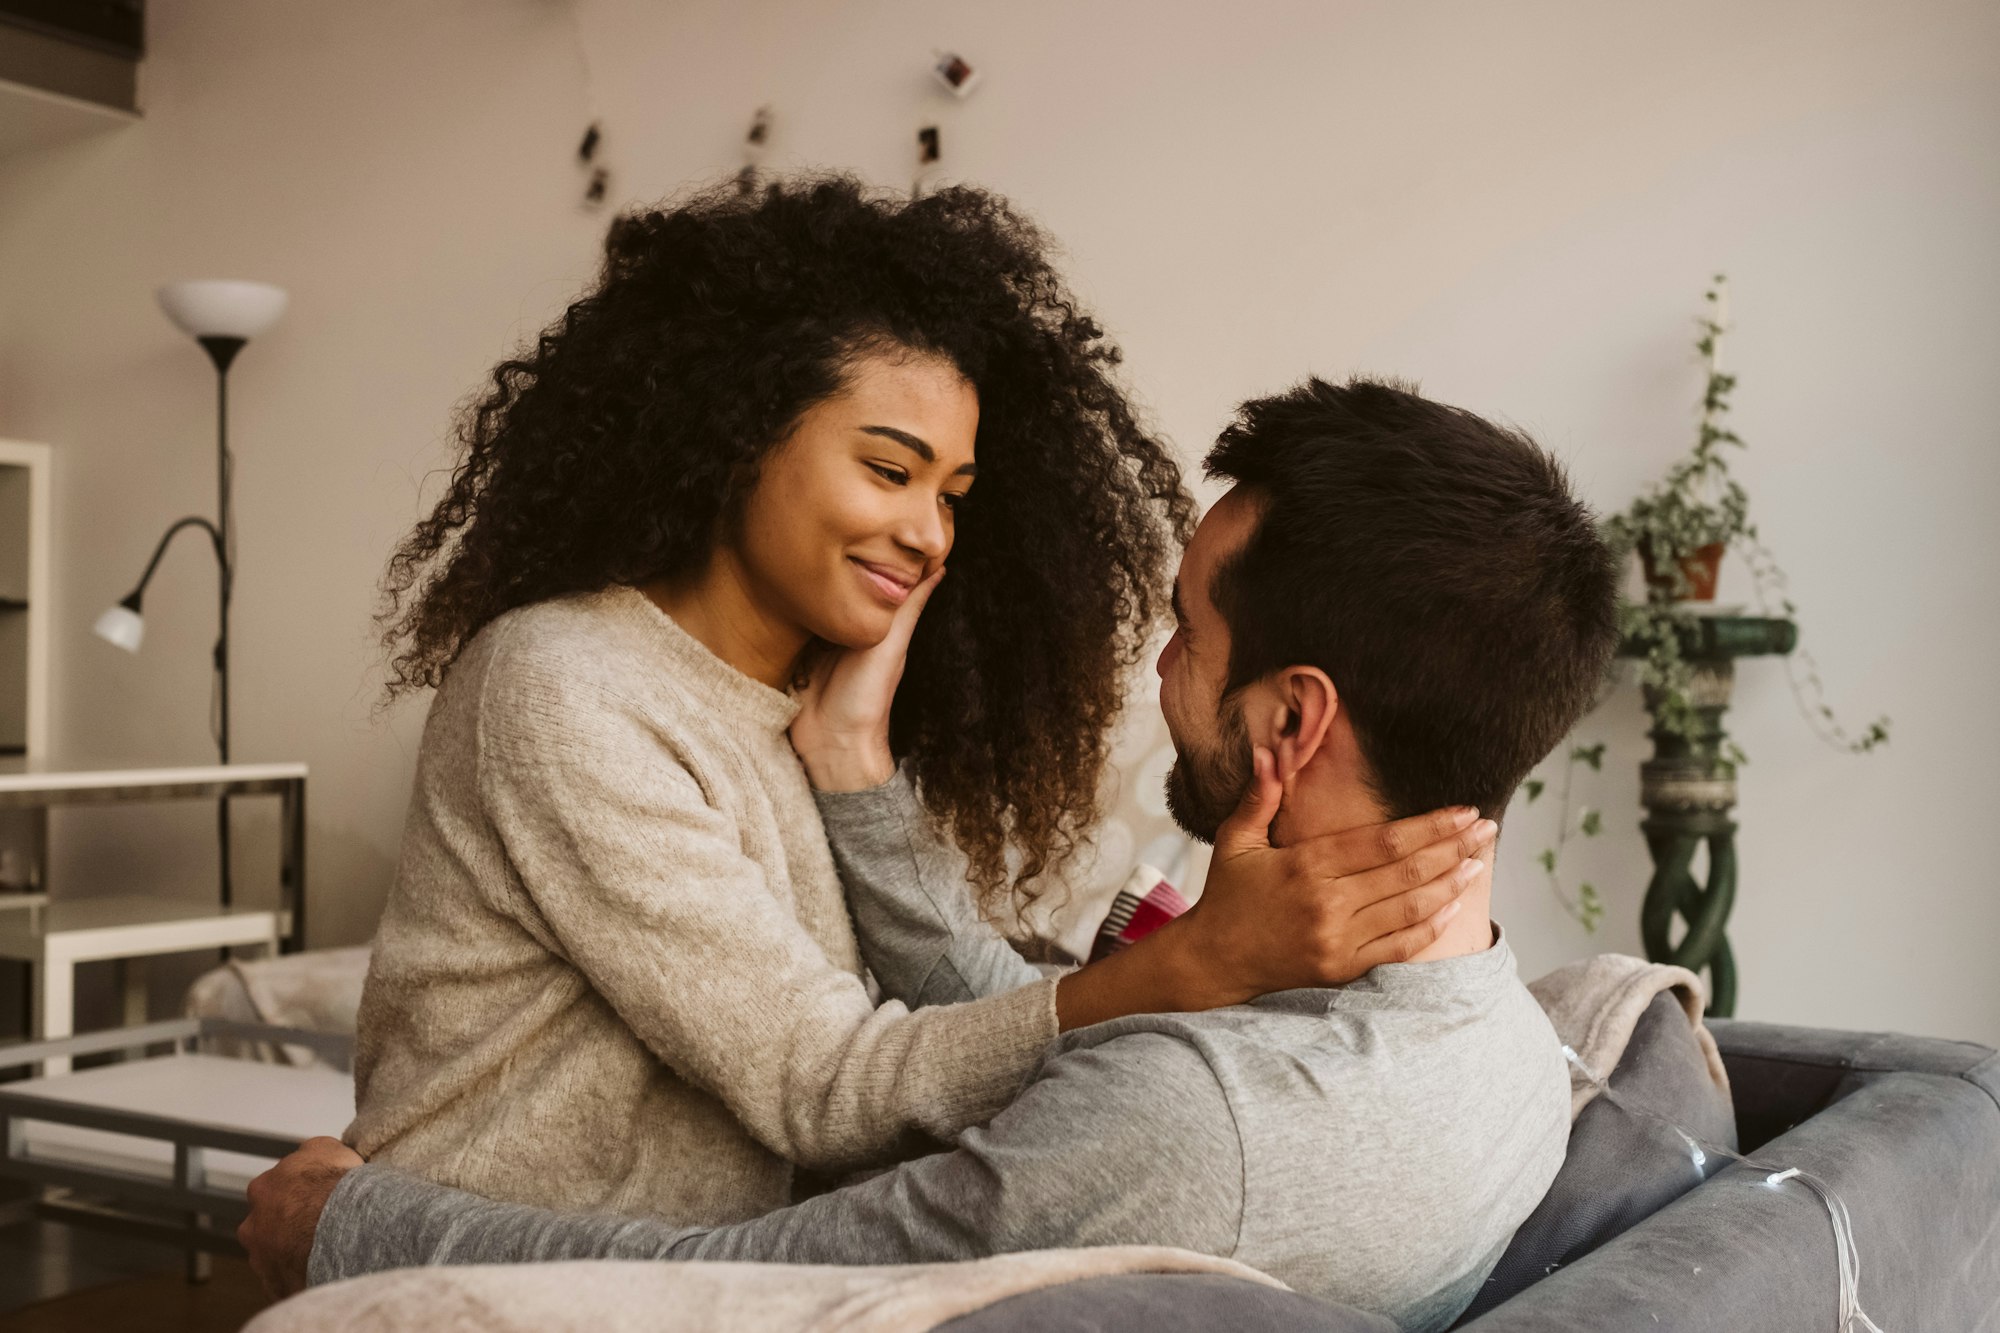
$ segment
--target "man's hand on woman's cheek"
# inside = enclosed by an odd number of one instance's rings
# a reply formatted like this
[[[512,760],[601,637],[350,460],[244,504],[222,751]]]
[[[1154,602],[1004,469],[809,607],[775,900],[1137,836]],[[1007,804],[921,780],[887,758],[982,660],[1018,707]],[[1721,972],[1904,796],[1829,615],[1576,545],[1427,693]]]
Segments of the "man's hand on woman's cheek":
[[[283,1298],[302,1290],[307,1285],[307,1268],[319,1218],[332,1192],[347,1171],[364,1163],[362,1158],[338,1139],[316,1136],[250,1182],[246,1193],[252,1209],[235,1233],[248,1254],[251,1268],[274,1298]]]

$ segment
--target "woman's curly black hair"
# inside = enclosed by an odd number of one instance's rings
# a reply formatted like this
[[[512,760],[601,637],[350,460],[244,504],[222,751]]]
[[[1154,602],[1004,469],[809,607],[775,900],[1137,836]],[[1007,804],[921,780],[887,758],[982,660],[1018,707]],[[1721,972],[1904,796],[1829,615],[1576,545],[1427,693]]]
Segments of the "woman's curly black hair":
[[[1098,815],[1098,790],[1126,676],[1165,610],[1173,559],[1193,526],[1194,510],[1170,451],[1142,427],[1112,373],[1121,356],[1052,268],[1044,235],[998,196],[959,186],[913,200],[880,196],[844,175],[777,181],[747,195],[725,185],[671,207],[628,213],[610,227],[601,278],[522,354],[497,366],[490,387],[463,410],[458,433],[466,451],[443,498],[393,555],[384,581],[383,640],[392,653],[388,697],[440,683],[467,641],[505,610],[552,596],[694,572],[728,533],[764,457],[810,406],[836,392],[858,352],[892,346],[949,358],[978,390],[978,484],[959,514],[950,567],[918,626],[892,713],[891,746],[911,770],[927,808],[969,856],[971,880],[989,906],[1062,862]]]

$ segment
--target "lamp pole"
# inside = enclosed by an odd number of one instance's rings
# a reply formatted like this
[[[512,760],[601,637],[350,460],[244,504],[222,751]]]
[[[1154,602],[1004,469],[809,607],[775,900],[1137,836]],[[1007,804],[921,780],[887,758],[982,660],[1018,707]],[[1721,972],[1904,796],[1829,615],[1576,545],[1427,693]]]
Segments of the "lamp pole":
[[[199,516],[184,517],[171,524],[160,538],[134,590],[100,624],[98,632],[132,650],[138,648],[144,594],[173,538],[188,527],[205,530],[218,566],[218,634],[213,650],[214,691],[211,730],[222,765],[230,763],[229,634],[235,558],[232,527],[233,457],[227,445],[227,368],[246,340],[240,338],[202,337],[200,341],[216,365],[218,378],[218,422],[217,455],[218,522]],[[228,793],[217,796],[217,825],[219,860],[219,903],[225,910],[233,904],[231,809]]]
[[[186,527],[199,527],[207,531],[218,566],[218,633],[213,652],[211,729],[223,766],[232,762],[229,674],[230,615],[237,553],[232,502],[233,458],[228,441],[228,370],[248,340],[269,327],[282,313],[289,299],[282,289],[263,283],[237,280],[198,280],[171,284],[158,290],[159,303],[171,321],[198,341],[211,360],[217,373],[217,519],[190,517],[175,521],[161,538],[135,590],[98,620],[95,632],[117,646],[136,653],[143,638],[142,598],[171,538]],[[233,905],[230,795],[218,795],[219,899],[224,910]]]
[[[227,375],[231,362],[247,341],[243,338],[211,335],[198,338],[217,368],[218,436],[217,458],[218,522],[215,532],[215,544],[219,565],[219,631],[214,650],[217,696],[216,740],[222,765],[230,763],[229,633],[235,551],[232,507],[233,461],[227,443]],[[230,796],[226,792],[218,797],[218,839],[220,862],[219,903],[225,910],[232,905]]]

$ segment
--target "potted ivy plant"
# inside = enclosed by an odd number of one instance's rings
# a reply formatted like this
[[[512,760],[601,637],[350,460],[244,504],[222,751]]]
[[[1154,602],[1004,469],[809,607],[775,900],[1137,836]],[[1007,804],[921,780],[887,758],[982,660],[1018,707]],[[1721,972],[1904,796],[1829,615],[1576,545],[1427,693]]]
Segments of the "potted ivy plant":
[[[1620,630],[1626,642],[1640,648],[1639,678],[1649,711],[1660,729],[1686,740],[1729,770],[1745,760],[1740,748],[1725,736],[1717,740],[1701,735],[1690,698],[1691,669],[1681,656],[1682,631],[1700,603],[1713,603],[1723,554],[1732,545],[1746,547],[1758,542],[1757,528],[1748,521],[1748,493],[1730,473],[1727,450],[1744,448],[1743,441],[1726,423],[1736,379],[1722,369],[1721,352],[1727,312],[1726,277],[1718,274],[1705,294],[1696,347],[1706,370],[1697,434],[1690,451],[1670,466],[1661,479],[1603,524],[1606,540],[1621,557],[1637,551],[1645,577],[1645,597],[1620,603]]]
[[[1694,671],[1682,654],[1683,634],[1715,598],[1723,555],[1733,549],[1748,567],[1762,614],[1796,619],[1786,575],[1749,521],[1748,495],[1729,470],[1728,450],[1745,446],[1726,421],[1737,379],[1722,369],[1721,346],[1727,327],[1727,279],[1719,273],[1705,294],[1696,347],[1706,371],[1696,436],[1691,449],[1622,511],[1605,520],[1602,530],[1609,546],[1622,557],[1638,554],[1646,588],[1640,600],[1620,599],[1619,624],[1628,655],[1635,656],[1646,708],[1658,730],[1686,741],[1692,752],[1727,775],[1748,760],[1739,745],[1718,727],[1703,728],[1693,695]],[[1602,828],[1602,812],[1588,804],[1572,808],[1573,779],[1579,765],[1600,771],[1606,745],[1572,744],[1563,759],[1556,839],[1537,858],[1559,903],[1588,930],[1594,930],[1604,908],[1593,885],[1580,882],[1574,895],[1565,890],[1558,869],[1568,842],[1576,836],[1596,836]],[[1849,732],[1826,702],[1816,663],[1803,648],[1785,657],[1789,684],[1804,717],[1823,742],[1848,753],[1866,753],[1889,739],[1889,718],[1879,717],[1858,732]],[[1537,776],[1524,783],[1524,797],[1531,805],[1547,790],[1548,780]]]

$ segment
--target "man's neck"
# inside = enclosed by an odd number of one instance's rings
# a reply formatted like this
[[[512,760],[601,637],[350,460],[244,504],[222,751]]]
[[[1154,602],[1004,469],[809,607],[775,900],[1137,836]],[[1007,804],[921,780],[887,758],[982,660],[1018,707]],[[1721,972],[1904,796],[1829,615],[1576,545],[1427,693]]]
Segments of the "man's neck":
[[[1365,792],[1307,780],[1312,771],[1310,766],[1287,786],[1283,805],[1272,828],[1273,843],[1283,846],[1310,838],[1382,822],[1385,815]],[[1493,946],[1491,907],[1493,865],[1490,852],[1484,869],[1460,897],[1461,906],[1440,937],[1407,961],[1425,962],[1481,952]]]

